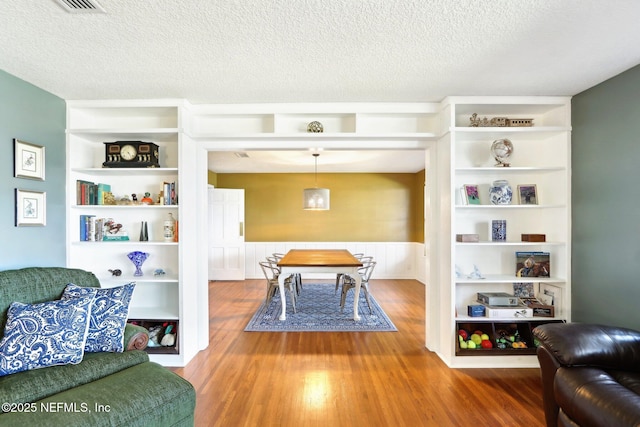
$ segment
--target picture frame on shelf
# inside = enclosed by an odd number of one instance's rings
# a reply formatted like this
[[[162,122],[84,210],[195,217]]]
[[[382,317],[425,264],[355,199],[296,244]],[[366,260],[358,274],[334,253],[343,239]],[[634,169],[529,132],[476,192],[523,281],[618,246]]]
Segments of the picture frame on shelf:
[[[46,226],[46,193],[42,192],[27,190],[15,189],[15,227],[26,226]]]
[[[481,204],[478,185],[470,184],[463,185],[465,201],[464,199],[465,204],[472,205],[479,205]]]
[[[528,283],[513,283],[514,296],[521,298],[532,298],[535,296],[534,285],[531,281]]]
[[[45,181],[45,147],[27,142],[14,138],[14,177]]]
[[[526,184],[524,185],[518,185],[517,188],[518,192],[519,204],[524,205],[538,205],[538,199],[537,184]]]
[[[555,310],[554,315],[558,316],[562,315],[561,310],[562,305],[563,307],[563,292],[562,288],[553,284],[545,283],[539,283],[538,293],[537,293],[536,297],[542,304],[547,305],[554,306]]]

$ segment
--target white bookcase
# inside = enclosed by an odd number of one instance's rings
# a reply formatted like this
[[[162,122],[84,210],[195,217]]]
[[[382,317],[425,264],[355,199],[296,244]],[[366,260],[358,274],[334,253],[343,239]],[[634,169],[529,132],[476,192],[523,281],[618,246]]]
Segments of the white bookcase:
[[[67,107],[67,266],[91,271],[98,277],[103,287],[110,287],[132,282],[137,282],[130,308],[129,319],[139,321],[146,326],[168,323],[176,324],[177,338],[175,346],[147,348],[152,360],[171,366],[184,366],[198,349],[198,331],[202,328],[194,314],[197,300],[197,280],[187,281],[190,266],[184,262],[181,253],[185,247],[183,236],[189,239],[192,234],[192,221],[187,220],[182,205],[193,197],[182,185],[183,178],[189,179],[182,167],[184,161],[181,156],[185,142],[181,128],[183,101],[69,101]],[[105,161],[105,142],[136,141],[153,142],[159,146],[159,168],[103,168],[101,163]],[[100,205],[77,204],[78,180],[110,185],[116,199],[135,193],[139,201],[148,191],[154,201],[153,205],[134,204]],[[93,215],[97,218],[112,218],[126,230],[130,241],[83,241],[80,236],[80,223],[82,215]],[[175,183],[178,200],[177,206],[156,204],[164,182]],[[163,237],[163,224],[170,214],[178,221],[178,242],[166,242]],[[147,252],[149,257],[142,266],[143,276],[134,276],[135,267],[126,255],[133,251]],[[147,221],[149,241],[140,241],[141,222]],[[122,271],[121,276],[115,276],[108,270]],[[162,269],[165,274],[155,275],[156,269]]]
[[[282,141],[288,143],[306,141],[320,141],[327,147],[349,141],[360,144],[361,148],[372,149],[380,145],[380,141],[394,141],[402,143],[399,148],[420,148],[415,145],[409,145],[406,141],[417,140],[434,140],[440,130],[438,103],[344,103],[342,104],[260,104],[238,105],[193,105],[187,133],[195,139],[212,143],[222,141],[242,141],[238,146],[247,146],[247,142],[260,142],[259,148],[277,148],[273,144]],[[323,133],[307,133],[307,125],[313,121],[320,121],[323,126]],[[361,141],[371,141],[364,146]]]
[[[442,240],[443,257],[441,267],[442,289],[438,292],[441,303],[437,317],[441,325],[438,352],[446,363],[453,367],[517,367],[538,366],[534,347],[529,330],[542,322],[570,320],[570,150],[571,137],[569,98],[530,97],[526,98],[478,97],[469,98],[455,97],[443,101],[443,115],[450,123],[450,132],[441,148],[440,159],[450,165],[450,171],[440,171],[443,192],[448,192],[442,200],[442,225],[448,236]],[[540,317],[503,319],[467,316],[467,306],[476,303],[478,292],[505,292],[513,294],[513,283],[533,283],[536,291],[546,289],[555,293],[555,318]],[[483,330],[491,336],[498,330],[517,330],[529,340],[527,349],[462,350],[458,345],[457,332],[459,328]],[[541,251],[550,253],[551,276],[547,278],[516,278],[516,251]],[[506,117],[513,119],[533,119],[532,127],[470,127],[470,117],[474,112],[481,118]],[[494,180],[507,180],[514,192],[513,203],[506,205],[492,205],[489,199],[489,188]],[[492,141],[507,137],[514,145],[510,167],[498,167],[490,152]],[[538,205],[518,204],[517,185],[533,184],[537,185]],[[507,221],[507,242],[496,242],[491,240],[490,223],[497,219]],[[464,204],[460,189],[466,184],[479,185],[480,205]],[[546,242],[522,242],[520,234],[546,234]],[[479,234],[478,243],[456,242],[456,234]],[[475,265],[479,268],[483,278],[468,278]],[[463,276],[456,275],[456,266]]]
[[[152,358],[166,365],[182,366],[208,344],[206,301],[207,244],[197,237],[206,224],[206,151],[279,150],[415,150],[426,158],[425,211],[425,243],[417,262],[425,265],[417,269],[426,281],[426,344],[451,367],[525,367],[538,366],[533,350],[463,352],[458,348],[457,329],[462,325],[492,329],[510,327],[525,333],[534,325],[550,321],[570,321],[571,280],[570,251],[570,99],[565,97],[450,97],[439,103],[354,103],[292,104],[193,105],[181,100],[115,101],[73,101],[68,103],[67,172],[67,239],[68,265],[94,271],[106,287],[134,280],[138,283],[130,318],[179,322],[176,354],[152,354]],[[515,278],[515,255],[516,251],[543,251],[551,253],[552,276],[531,281],[556,290],[555,318],[503,319],[467,317],[467,305],[474,303],[478,292],[512,292]],[[179,204],[175,206],[77,206],[76,201],[76,180],[109,183],[116,196],[147,191],[157,195],[160,182],[177,181]],[[103,169],[104,142],[139,139],[160,145],[160,169]],[[79,217],[91,215],[117,218],[129,232],[130,242],[80,242],[79,237]],[[518,205],[516,196],[512,205],[490,205],[488,199],[490,183],[505,178],[515,191],[519,184],[536,184],[539,198],[538,205]],[[471,114],[489,118],[533,119],[533,127],[470,127]],[[506,137],[515,145],[509,168],[497,167],[490,153],[491,142]],[[179,221],[179,243],[167,243],[161,240],[162,222],[170,211]],[[507,242],[492,242],[489,237],[488,224],[494,219],[507,219]],[[143,267],[144,277],[133,277],[134,266],[125,255],[136,249],[152,254]],[[460,188],[465,184],[478,184],[482,205],[465,205],[460,198]],[[520,234],[546,234],[545,243],[520,242]],[[138,242],[140,221],[148,221],[150,242]],[[456,243],[456,233],[480,235],[478,243]],[[324,125],[324,133],[307,133],[307,124],[318,120]],[[484,276],[483,280],[465,277],[476,264]],[[112,277],[108,269],[122,269],[123,277]],[[165,269],[166,275],[159,277],[152,275],[155,268]],[[456,277],[456,265],[463,271],[464,277]]]

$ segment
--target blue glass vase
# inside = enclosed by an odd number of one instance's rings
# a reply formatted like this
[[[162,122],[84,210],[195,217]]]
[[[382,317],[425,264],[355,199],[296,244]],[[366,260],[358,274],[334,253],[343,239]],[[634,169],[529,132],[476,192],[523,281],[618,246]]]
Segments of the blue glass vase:
[[[146,260],[149,256],[149,253],[139,251],[135,251],[128,254],[128,257],[135,266],[136,270],[133,276],[142,276],[143,274],[141,267]]]

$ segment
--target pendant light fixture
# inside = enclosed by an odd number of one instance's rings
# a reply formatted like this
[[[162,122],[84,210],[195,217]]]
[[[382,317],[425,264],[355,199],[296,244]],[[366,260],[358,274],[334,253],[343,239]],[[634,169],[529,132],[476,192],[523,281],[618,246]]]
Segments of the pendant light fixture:
[[[330,210],[330,190],[326,188],[318,188],[317,183],[317,162],[319,153],[314,153],[313,155],[315,159],[315,188],[307,188],[303,190],[303,210]]]

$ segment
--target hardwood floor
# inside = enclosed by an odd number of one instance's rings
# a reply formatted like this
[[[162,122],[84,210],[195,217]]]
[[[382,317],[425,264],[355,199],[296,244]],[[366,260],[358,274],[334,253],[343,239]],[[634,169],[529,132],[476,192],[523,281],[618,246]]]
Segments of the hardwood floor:
[[[425,348],[424,285],[414,280],[372,280],[372,293],[398,328],[399,332],[355,333],[263,333],[242,331],[264,298],[264,280],[248,280],[240,282],[210,282],[210,345],[183,368],[171,369],[193,383],[197,391],[196,420],[197,426],[415,426],[544,426],[539,369],[449,369],[436,355]]]

